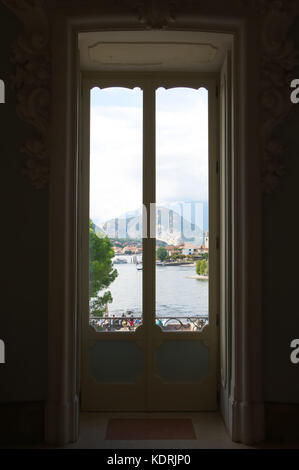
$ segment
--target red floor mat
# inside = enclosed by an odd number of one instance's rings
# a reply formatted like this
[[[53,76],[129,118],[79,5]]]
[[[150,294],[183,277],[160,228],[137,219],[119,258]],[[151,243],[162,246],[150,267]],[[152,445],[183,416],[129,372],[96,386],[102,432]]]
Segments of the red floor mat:
[[[107,440],[149,440],[172,439],[183,440],[196,439],[194,427],[191,419],[162,419],[157,418],[153,419],[110,419],[107,426],[106,437]]]

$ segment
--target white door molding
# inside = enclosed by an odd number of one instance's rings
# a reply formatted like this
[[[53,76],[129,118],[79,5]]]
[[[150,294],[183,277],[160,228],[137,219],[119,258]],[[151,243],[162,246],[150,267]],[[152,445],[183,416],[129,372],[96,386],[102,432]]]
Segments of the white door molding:
[[[172,29],[188,30],[225,31],[234,34],[233,88],[234,92],[233,113],[234,130],[231,175],[232,192],[231,205],[232,216],[231,243],[231,321],[228,325],[227,347],[230,352],[230,386],[222,393],[223,414],[229,432],[233,440],[248,443],[258,442],[263,439],[264,431],[262,385],[260,264],[261,210],[260,157],[258,83],[257,30],[254,18],[246,23],[240,19],[207,20],[200,17],[182,17],[177,16]],[[78,98],[80,91],[77,69],[77,35],[79,31],[109,29],[128,30],[141,29],[136,17],[93,17],[58,14],[53,16],[52,33],[53,62],[51,148],[50,211],[49,358],[49,378],[46,425],[46,439],[49,444],[65,444],[78,438],[79,397],[80,314],[77,310],[77,210]]]
[[[224,418],[232,438],[237,441],[256,442],[263,438],[263,421],[261,333],[261,219],[260,207],[261,175],[265,191],[271,190],[277,185],[282,174],[281,154],[282,150],[280,143],[272,140],[271,134],[276,125],[285,118],[291,108],[287,83],[276,77],[285,77],[296,64],[296,46],[287,39],[288,31],[299,10],[299,3],[291,0],[281,2],[257,0],[253,2],[239,0],[199,2],[122,0],[115,9],[112,2],[102,2],[95,8],[93,2],[72,0],[63,2],[48,0],[46,9],[44,0],[28,1],[2,0],[18,17],[24,25],[25,30],[14,46],[13,59],[17,67],[13,82],[17,97],[17,111],[19,116],[38,130],[41,136],[22,145],[27,155],[25,171],[36,188],[43,188],[47,183],[50,165],[50,262],[48,335],[49,339],[49,363],[46,430],[47,443],[62,444],[78,439],[78,414],[80,335],[76,296],[77,234],[76,230],[77,198],[77,110],[79,86],[76,77],[76,32],[100,29],[133,30],[147,29],[198,30],[232,32],[235,38],[233,80],[234,97],[232,113],[236,126],[232,144],[231,193],[231,248],[229,252],[230,264],[228,334],[225,338],[227,369],[229,373],[223,383],[221,400]],[[48,101],[52,103],[52,118],[49,126]],[[260,67],[262,80],[259,86],[257,72]],[[258,89],[263,93],[260,103]],[[52,56],[52,74],[49,70]]]

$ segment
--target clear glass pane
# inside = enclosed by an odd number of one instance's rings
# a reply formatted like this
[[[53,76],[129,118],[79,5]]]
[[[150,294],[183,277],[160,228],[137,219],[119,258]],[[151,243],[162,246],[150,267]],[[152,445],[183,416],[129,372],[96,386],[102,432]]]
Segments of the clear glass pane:
[[[90,260],[89,275],[90,322],[97,331],[133,331],[142,323],[142,270],[140,269],[142,258],[142,234],[141,217],[142,195],[142,141],[143,101],[142,90],[113,87],[104,89],[95,88],[91,90],[90,155]]]
[[[156,255],[156,322],[164,331],[199,331],[208,321],[208,295],[209,287],[208,265],[209,261],[208,180],[208,93],[206,89],[175,88],[169,89],[159,88],[156,92],[156,136],[157,178],[156,235],[157,240]]]

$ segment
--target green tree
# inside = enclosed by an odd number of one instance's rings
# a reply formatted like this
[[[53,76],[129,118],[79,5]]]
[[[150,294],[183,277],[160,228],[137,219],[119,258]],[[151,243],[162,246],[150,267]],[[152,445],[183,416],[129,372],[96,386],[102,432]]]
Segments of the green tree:
[[[108,237],[99,238],[96,234],[92,223],[90,220],[89,243],[89,287],[90,309],[90,313],[93,315],[102,316],[106,308],[107,304],[112,302],[112,296],[110,291],[105,292],[101,297],[97,294],[102,290],[108,288],[111,283],[115,280],[118,275],[117,270],[113,268],[112,258],[114,257],[114,251],[111,245],[111,243]]]
[[[106,291],[101,297],[97,296],[90,301],[90,313],[93,317],[94,316],[102,317],[104,313],[106,310],[108,303],[112,303],[113,299],[110,291]]]
[[[168,254],[168,253],[166,249],[164,246],[160,246],[157,250],[156,255],[158,259],[162,262],[167,258]]]
[[[204,259],[200,260],[198,260],[196,264],[196,273],[199,275],[208,275],[208,268],[209,270],[208,263],[209,265],[208,260]]]
[[[201,270],[203,275],[208,275],[208,260],[205,260],[205,258],[202,262],[201,266]]]
[[[199,276],[200,275],[200,271],[201,263],[202,260],[198,260],[196,263],[196,272]]]

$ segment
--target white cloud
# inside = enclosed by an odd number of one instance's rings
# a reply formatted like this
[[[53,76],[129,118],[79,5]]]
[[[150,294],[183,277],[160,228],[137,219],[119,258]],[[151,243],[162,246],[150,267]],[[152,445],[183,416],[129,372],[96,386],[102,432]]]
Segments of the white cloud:
[[[182,112],[175,112],[171,113],[163,111],[157,112],[157,201],[161,202],[169,200],[207,200],[208,174],[208,133],[207,124],[200,119],[195,109]]]
[[[114,105],[115,98],[111,98],[111,106],[91,106],[91,151],[90,174],[90,213],[92,218],[97,218],[104,221],[141,206],[142,200],[142,109],[137,107],[120,106]],[[175,99],[164,91],[164,97],[158,93],[157,110],[157,203],[173,201],[207,200],[208,192],[208,139],[207,100],[205,96],[201,94],[194,95],[194,100],[189,92],[185,101],[182,94],[176,105]],[[167,106],[167,99],[171,106]]]
[[[90,211],[91,217],[98,217],[104,220],[109,219],[129,210],[133,210],[142,203],[142,114],[140,109],[135,108],[118,107],[93,107],[91,113],[91,151],[90,174]]]

